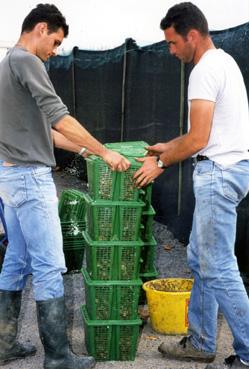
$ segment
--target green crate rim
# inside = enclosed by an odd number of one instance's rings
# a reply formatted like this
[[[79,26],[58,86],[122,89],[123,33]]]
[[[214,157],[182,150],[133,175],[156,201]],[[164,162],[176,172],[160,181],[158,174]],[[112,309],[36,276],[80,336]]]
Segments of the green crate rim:
[[[118,286],[142,286],[143,283],[141,279],[123,280],[92,280],[89,275],[89,274],[85,268],[83,267],[82,266],[81,271],[82,275],[87,284],[87,285],[92,286],[113,286],[111,285]]]
[[[142,324],[142,320],[141,319],[125,320],[94,320],[90,319],[86,308],[86,305],[81,305],[80,309],[85,322],[87,325],[88,326],[104,326],[108,325],[115,326],[120,325],[118,326],[135,325],[140,325]]]
[[[148,151],[144,147],[149,146],[147,142],[143,141],[127,141],[125,142],[106,143],[105,146],[107,148],[118,152],[126,157],[144,157],[147,153]],[[141,154],[137,152],[139,149],[144,151]],[[132,153],[132,150],[136,151]]]
[[[141,239],[133,241],[111,240],[100,240],[102,241],[92,240],[92,239],[88,233],[87,231],[83,231],[83,235],[84,239],[89,246],[99,247],[108,246],[131,246],[143,246],[146,244]],[[153,243],[154,245],[154,240]]]
[[[142,207],[146,204],[142,201],[120,201],[100,199],[94,200],[96,199],[91,198],[89,194],[85,194],[84,196],[87,203],[88,204],[95,206],[95,205],[100,206],[114,206],[133,207]]]
[[[63,251],[81,251],[85,249],[85,247],[81,247],[77,246],[73,247],[74,246],[70,247],[65,246],[64,248],[63,246]]]
[[[97,164],[102,164],[108,167],[109,168],[107,164],[99,157],[94,155],[90,155],[89,157],[85,158],[86,161],[90,163],[95,162],[99,163]],[[139,162],[135,160],[133,156],[126,156],[127,158],[130,162],[131,163],[129,169],[133,169],[132,168],[136,169],[140,168],[142,164]]]
[[[72,221],[61,221],[61,225],[62,227],[66,227],[70,228],[71,225],[75,225],[76,224],[83,227],[84,226],[86,225],[86,221],[82,220],[76,220]]]

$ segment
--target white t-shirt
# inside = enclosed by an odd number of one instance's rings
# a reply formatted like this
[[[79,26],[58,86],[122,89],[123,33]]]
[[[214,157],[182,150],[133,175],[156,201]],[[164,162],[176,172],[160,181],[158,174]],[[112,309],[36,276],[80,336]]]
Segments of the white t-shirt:
[[[188,93],[189,107],[192,99],[198,99],[207,100],[215,102],[213,121],[209,140],[207,146],[197,154],[206,156],[224,168],[228,167],[244,159],[249,159],[249,115],[247,94],[243,78],[240,70],[234,59],[231,56],[220,49],[210,49],[204,53],[200,60],[195,66],[191,72],[189,80]]]

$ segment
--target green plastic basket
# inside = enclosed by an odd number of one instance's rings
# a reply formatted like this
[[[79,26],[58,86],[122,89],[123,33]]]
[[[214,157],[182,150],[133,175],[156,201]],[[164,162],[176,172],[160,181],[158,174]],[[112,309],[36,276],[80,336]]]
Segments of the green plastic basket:
[[[86,260],[87,270],[91,278],[95,280],[121,280],[136,279],[139,277],[140,267],[140,260],[141,250],[144,244],[141,240],[135,241],[93,241],[89,236],[87,232],[83,232],[86,243]]]
[[[84,221],[73,221],[67,222],[63,221],[65,222],[61,222],[62,236],[63,234],[63,241],[72,240],[70,239],[78,240],[82,240],[83,238],[83,232],[86,228],[86,222]]]
[[[127,320],[136,319],[138,316],[138,301],[142,282],[140,279],[123,281],[98,281],[90,279],[88,272],[83,267],[81,270],[83,276],[85,287],[86,306],[90,319],[111,320]]]
[[[85,342],[88,354],[94,357],[98,361],[105,361],[109,360],[120,361],[125,361],[134,360],[136,355],[140,330],[140,326],[143,322],[139,319],[129,320],[90,320],[85,306],[81,306],[81,311],[84,324],[85,336]]]
[[[138,240],[140,235],[142,209],[145,203],[141,202],[120,202],[104,200],[97,200],[95,201],[86,195],[85,197],[86,201],[86,217],[87,231],[89,235],[93,240],[102,241],[110,240],[131,241]]]
[[[74,271],[80,271],[82,267],[83,263],[84,255],[84,247],[75,248],[77,247],[69,249],[63,249],[64,254],[65,258],[66,268],[67,266],[67,272]]]
[[[137,162],[134,158],[128,158],[131,163],[131,165],[128,170],[122,172],[112,171],[102,159],[93,155],[86,159],[87,163],[87,172],[88,178],[89,194],[93,199],[98,200],[98,199],[120,201],[137,201],[139,197],[142,190],[136,187],[134,183],[133,177],[136,171],[141,167],[141,163]]]
[[[147,152],[148,151],[144,148],[148,146],[148,145],[149,144],[144,141],[126,141],[128,142],[124,142],[106,143],[105,145],[107,148],[118,152],[123,155],[127,157],[142,157],[146,156]]]
[[[59,207],[58,205],[59,213],[59,214],[61,222],[70,221],[84,221],[85,219],[85,212],[84,193],[80,191],[71,189],[67,190],[64,190],[61,194],[59,201]]]
[[[148,242],[144,243],[144,246],[142,246],[141,253],[141,257],[140,274],[141,276],[141,273],[155,273],[156,252],[156,250],[157,243],[154,237],[153,236]]]

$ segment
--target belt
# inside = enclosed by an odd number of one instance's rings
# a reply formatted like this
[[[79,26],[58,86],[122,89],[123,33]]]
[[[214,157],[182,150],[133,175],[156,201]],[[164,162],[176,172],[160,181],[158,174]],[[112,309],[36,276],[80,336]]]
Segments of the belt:
[[[197,155],[196,160],[197,162],[205,160],[210,160],[207,156],[199,155]]]

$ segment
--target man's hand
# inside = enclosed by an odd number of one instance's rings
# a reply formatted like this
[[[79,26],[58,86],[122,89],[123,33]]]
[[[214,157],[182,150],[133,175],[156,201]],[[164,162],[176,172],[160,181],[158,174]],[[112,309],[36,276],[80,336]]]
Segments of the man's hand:
[[[146,149],[147,150],[148,150],[147,156],[152,156],[159,155],[165,151],[165,144],[163,143],[158,143],[156,144],[151,146],[147,146]]]
[[[143,163],[142,167],[137,170],[134,176],[135,185],[140,188],[145,186],[154,181],[154,179],[164,172],[164,169],[159,168],[157,165],[156,157],[149,156],[147,157],[141,158],[137,158],[136,160]]]
[[[104,154],[102,157],[102,158],[107,164],[110,168],[111,170],[116,171],[123,171],[127,170],[130,166],[130,162],[123,156],[116,152],[108,149],[106,149]]]

